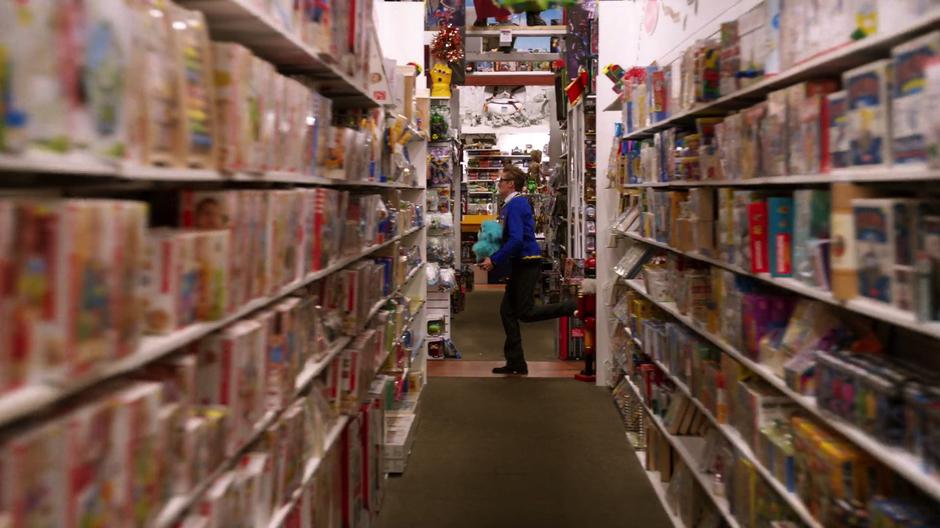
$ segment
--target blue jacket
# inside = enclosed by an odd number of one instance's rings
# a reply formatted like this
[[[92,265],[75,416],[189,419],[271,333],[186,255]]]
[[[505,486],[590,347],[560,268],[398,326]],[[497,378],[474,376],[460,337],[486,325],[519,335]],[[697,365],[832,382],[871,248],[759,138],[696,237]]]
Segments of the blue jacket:
[[[541,257],[541,250],[535,238],[535,229],[534,219],[531,207],[527,199],[521,195],[517,195],[505,203],[500,213],[500,222],[503,226],[503,242],[499,250],[491,256],[491,260],[495,266],[500,266],[514,260],[529,257]]]

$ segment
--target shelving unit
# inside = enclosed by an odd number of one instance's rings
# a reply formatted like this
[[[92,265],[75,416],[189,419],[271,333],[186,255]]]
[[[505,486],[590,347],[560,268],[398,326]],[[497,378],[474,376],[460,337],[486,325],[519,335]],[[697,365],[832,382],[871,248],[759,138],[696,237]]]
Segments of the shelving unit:
[[[655,87],[659,77],[665,73],[666,88],[650,96],[650,105],[659,105],[655,97],[663,96],[660,100],[665,105],[657,108],[673,114],[650,125],[647,119],[655,116],[653,108],[643,108],[641,99],[637,99],[637,83],[623,93],[632,94],[632,105],[629,106],[621,94],[610,94],[600,104],[604,110],[621,112],[622,119],[607,113],[604,120],[619,122],[622,137],[614,137],[610,163],[621,163],[607,168],[612,174],[619,173],[621,180],[617,182],[620,196],[620,213],[625,212],[627,203],[638,206],[643,213],[652,213],[625,232],[598,228],[620,238],[604,266],[605,277],[616,284],[623,284],[646,301],[638,301],[645,308],[651,304],[659,309],[655,318],[674,321],[701,339],[703,350],[707,343],[715,348],[710,348],[709,363],[720,356],[722,369],[726,363],[748,374],[758,388],[767,391],[768,397],[787,403],[778,433],[782,435],[789,433],[787,425],[790,414],[811,419],[811,425],[845,446],[845,451],[883,468],[898,481],[907,481],[896,490],[878,492],[886,495],[886,504],[910,504],[913,510],[925,509],[934,512],[940,500],[940,479],[930,456],[918,454],[915,448],[900,444],[898,446],[881,439],[883,435],[879,429],[870,433],[867,426],[855,425],[861,423],[857,417],[842,418],[818,405],[816,398],[795,390],[777,374],[779,364],[772,371],[769,359],[762,363],[752,349],[761,336],[761,358],[766,346],[775,353],[778,334],[765,335],[766,329],[754,330],[745,350],[744,345],[732,345],[714,327],[707,327],[697,317],[682,315],[676,303],[660,301],[668,297],[655,297],[647,292],[643,280],[618,278],[611,268],[627,250],[654,256],[656,259],[652,269],[665,263],[669,263],[665,269],[674,272],[678,262],[678,278],[668,274],[664,279],[673,285],[674,281],[682,281],[682,290],[674,295],[695,295],[693,291],[701,293],[710,285],[714,289],[718,283],[720,296],[712,290],[707,309],[710,317],[720,317],[724,324],[730,309],[737,313],[748,310],[749,305],[741,302],[733,293],[748,295],[748,301],[761,302],[760,299],[769,299],[767,302],[800,302],[798,306],[824,310],[840,323],[833,326],[846,329],[849,320],[872,330],[870,348],[862,351],[841,343],[837,345],[825,340],[821,346],[822,351],[835,346],[845,355],[847,364],[858,365],[846,378],[861,385],[878,382],[892,385],[882,389],[894,395],[907,387],[911,379],[933,389],[936,385],[936,370],[940,364],[931,353],[940,349],[940,321],[919,320],[915,314],[890,303],[881,302],[857,294],[846,300],[853,288],[842,287],[846,282],[833,285],[837,293],[833,294],[826,286],[817,286],[825,281],[803,282],[797,273],[797,257],[802,258],[801,265],[806,265],[805,253],[801,257],[797,251],[803,251],[805,246],[793,250],[792,245],[801,241],[799,231],[792,241],[785,234],[775,240],[770,236],[767,241],[773,248],[769,252],[773,259],[774,249],[782,253],[784,261],[792,263],[793,277],[775,277],[771,273],[752,273],[750,264],[724,262],[725,252],[717,250],[719,237],[724,250],[729,243],[747,255],[747,242],[766,233],[750,231],[767,218],[772,234],[775,226],[781,226],[786,214],[793,212],[784,197],[793,197],[793,191],[806,189],[824,191],[813,198],[827,199],[832,209],[826,210],[826,204],[812,210],[813,222],[826,223],[813,236],[830,245],[821,250],[813,246],[817,273],[829,273],[830,267],[838,268],[830,277],[843,273],[835,282],[841,281],[847,270],[834,262],[844,251],[857,251],[846,238],[855,236],[861,245],[862,235],[856,233],[850,209],[846,215],[846,205],[835,205],[841,199],[843,202],[864,196],[886,198],[936,198],[940,181],[940,171],[914,163],[893,165],[890,160],[884,166],[853,166],[829,171],[785,173],[794,167],[808,167],[814,164],[791,163],[793,156],[800,156],[807,150],[805,128],[799,134],[794,129],[794,112],[799,112],[799,126],[809,126],[814,134],[817,130],[815,115],[807,115],[802,109],[816,108],[819,101],[807,99],[801,107],[802,90],[796,89],[799,82],[842,79],[841,85],[826,86],[824,92],[841,89],[851,94],[858,84],[848,84],[843,76],[845,72],[883,59],[893,59],[894,72],[887,77],[890,88],[879,93],[887,94],[877,105],[890,115],[886,119],[886,140],[891,144],[886,148],[885,160],[890,157],[895,145],[891,136],[899,130],[897,120],[903,89],[897,83],[901,49],[892,49],[940,28],[940,8],[924,4],[917,9],[927,9],[927,14],[918,16],[902,12],[883,13],[898,6],[878,6],[879,24],[877,29],[856,30],[851,39],[842,30],[858,21],[845,23],[832,37],[817,40],[815,34],[807,36],[792,33],[800,30],[800,23],[788,27],[786,17],[794,15],[787,5],[778,12],[783,19],[779,26],[781,34],[771,38],[781,38],[779,58],[767,55],[773,61],[782,57],[781,63],[789,62],[788,56],[810,56],[780,72],[757,79],[740,79],[742,67],[736,67],[739,75],[733,86],[744,86],[729,93],[725,83],[729,71],[726,69],[725,58],[737,59],[736,53],[746,45],[745,36],[757,18],[774,16],[778,7],[769,2],[740,4],[731,2],[717,2],[715,16],[696,20],[690,16],[690,27],[675,38],[683,43],[674,47],[672,43],[656,42],[656,38],[644,36],[635,39],[641,57],[651,57],[646,64],[620,64],[629,72],[625,82],[639,83],[639,89]],[[765,488],[778,495],[798,517],[800,525],[819,527],[830,524],[823,519],[834,514],[819,504],[826,504],[825,500],[817,501],[813,493],[807,494],[814,486],[799,485],[796,493],[788,491],[785,484],[773,476],[778,473],[761,463],[749,433],[747,439],[732,425],[720,422],[702,401],[708,402],[714,387],[705,392],[699,391],[698,381],[715,384],[714,376],[710,373],[701,379],[696,372],[695,383],[686,384],[683,378],[693,379],[684,371],[670,372],[669,361],[658,361],[652,354],[649,356],[656,368],[652,370],[676,387],[677,394],[687,396],[736,453],[749,462],[747,475],[758,474],[769,486]],[[713,150],[724,172],[718,169],[716,179],[687,180],[697,177],[700,171],[703,179],[711,174],[704,158],[692,158],[688,156],[706,156],[708,146],[713,149],[737,149],[743,153],[745,150],[738,140],[742,137],[740,126],[751,127],[755,124],[741,121],[726,120],[727,127],[715,134],[715,142],[707,127],[727,116],[741,111],[739,114],[762,121],[759,135],[747,136],[762,143],[753,152],[757,158],[749,157],[758,176],[746,179],[725,179],[721,174],[735,175],[739,159],[725,156],[730,150]],[[696,52],[693,46],[704,45],[701,49],[718,50],[721,55],[721,85],[714,88],[721,91],[722,95],[709,102],[696,102],[690,109],[679,108],[684,101],[690,101],[702,95],[693,93],[704,86],[700,77],[693,77],[702,73],[694,64],[691,80],[673,78],[669,86],[669,71],[675,74],[680,63],[683,76],[688,72],[686,63]],[[780,320],[773,324],[784,324],[786,333],[782,338],[784,354],[801,353],[800,358],[806,361],[806,368],[811,368],[813,348],[808,345],[798,351],[787,347],[803,347],[803,343],[792,344],[800,324],[812,326],[814,322],[803,312],[775,315]],[[836,128],[824,105],[820,106],[819,136],[814,139],[823,142],[812,162],[825,166],[827,132],[836,134]],[[899,304],[919,302],[930,286],[929,274],[923,267],[916,270],[918,283],[912,286],[914,302],[905,297]],[[883,506],[870,500],[868,493],[852,498],[858,502],[845,510],[863,515],[867,512],[873,516]],[[860,250],[857,270],[859,276],[878,266],[891,266],[891,263],[873,263],[874,259],[885,259],[885,254],[868,253],[863,264]],[[784,198],[778,201],[773,213],[769,207],[763,211],[766,216],[754,221],[753,215],[761,215],[761,208],[747,208],[748,203],[759,202],[769,197]],[[891,411],[911,416],[917,412],[913,399],[921,395],[906,395],[903,403],[895,403],[899,408]],[[743,200],[742,204],[734,201],[734,210],[729,214],[727,194],[710,193],[709,190],[734,189],[734,198]],[[843,39],[845,44],[814,54],[816,44]],[[605,59],[602,51],[603,64],[615,64],[626,59],[627,53],[610,53]],[[847,129],[838,129],[849,134],[855,142],[859,125],[853,121],[857,114],[852,114]],[[706,212],[711,198],[715,197],[713,213],[689,211],[704,200]],[[688,358],[686,351],[677,351],[672,341],[667,346],[670,358]],[[795,233],[807,220],[799,215],[790,221]],[[917,434],[909,417],[904,426],[909,439]],[[737,328],[722,328],[721,333],[733,342]],[[766,116],[758,118],[759,104],[766,101],[769,104]],[[896,260],[891,272],[894,280],[904,283],[899,272],[892,271],[902,265]],[[690,237],[685,237],[686,232],[669,231],[670,236],[664,236],[663,229],[681,229],[688,225]],[[926,266],[922,245],[910,251],[922,251],[917,266]],[[643,350],[643,340],[628,336],[633,345]],[[732,224],[737,229],[734,242],[728,242]],[[615,209],[607,221],[609,224],[618,211],[612,199],[609,207]],[[906,380],[899,382],[891,376],[900,371]],[[855,411],[877,414],[879,419],[886,410]],[[710,271],[730,271],[709,277],[703,275]],[[638,13],[634,6],[624,7],[622,12]],[[701,393],[703,400],[700,401],[693,396],[692,388]],[[652,231],[642,222],[651,220],[656,228]],[[807,394],[819,394],[822,399],[823,391],[807,389]],[[706,147],[696,151],[698,137]],[[748,321],[760,320],[762,314],[752,315]],[[628,151],[617,152],[616,146],[627,146]],[[683,163],[692,163],[692,171],[686,171]],[[709,232],[707,223],[714,221],[716,227]],[[621,340],[621,335],[610,335],[609,340]],[[764,24],[781,18],[762,18]],[[906,247],[900,242],[896,249],[900,253]],[[713,121],[696,121],[701,118],[720,118]],[[869,388],[857,388],[857,397]],[[790,47],[790,37],[800,41]],[[817,373],[826,367],[817,362]],[[830,402],[824,399],[818,400],[829,408]],[[714,235],[714,243],[706,241],[709,235]],[[803,144],[795,143],[793,138],[802,138]],[[618,11],[620,8],[600,11],[608,13]],[[771,172],[786,175],[761,176]],[[791,244],[790,253],[781,244]],[[805,202],[797,202],[798,213]],[[905,234],[913,239],[913,228]],[[932,87],[933,79],[922,81]],[[763,401],[758,391],[753,398]],[[675,191],[674,193],[662,194],[655,191]],[[817,87],[807,83],[807,91]],[[683,334],[679,327],[667,326]],[[858,195],[845,191],[851,187]],[[628,128],[627,118],[635,124]],[[769,155],[772,166],[765,165]],[[867,226],[877,233],[879,227]],[[822,455],[820,459],[830,460],[828,455]],[[688,194],[681,191],[699,189]],[[795,89],[787,92],[780,91],[792,87]],[[779,127],[769,132],[766,127]],[[661,132],[675,132],[675,134],[657,134]],[[613,326],[620,332],[619,322]],[[807,302],[817,301],[827,306]],[[686,271],[691,268],[702,273]],[[668,439],[675,446],[675,438]],[[770,133],[769,147],[766,134]],[[886,27],[904,27],[885,30]],[[811,370],[803,375],[812,376]],[[907,121],[899,125],[902,130]],[[769,269],[759,266],[752,269]],[[623,145],[621,141],[634,142]],[[663,211],[673,211],[662,216]],[[796,254],[792,261],[786,259]],[[805,168],[804,171],[820,170]],[[682,297],[680,300],[687,301],[688,297]],[[775,433],[765,432],[768,437]],[[753,191],[753,194],[738,191]],[[886,228],[890,232],[890,222]],[[720,300],[730,298],[730,302]]]
[[[940,10],[934,10],[927,15],[913,21],[904,28],[891,33],[869,36],[857,41],[847,43],[827,52],[821,53],[776,75],[769,76],[751,85],[707,103],[699,104],[689,110],[680,112],[650,126],[627,132],[624,139],[638,139],[648,137],[658,131],[677,125],[690,123],[697,117],[711,116],[751,105],[756,100],[777,89],[806,80],[839,74],[850,69],[888,56],[892,47],[936,27],[940,20]]]
[[[773,374],[767,367],[752,360],[718,336],[702,328],[689,317],[681,314],[674,303],[656,301],[648,294],[642,281],[635,279],[625,281],[628,286],[642,295],[654,304],[745,366],[749,370],[767,382],[818,419],[844,436],[860,448],[914,485],[926,494],[936,500],[940,500],[940,479],[932,477],[923,471],[919,462],[909,452],[887,446],[876,439],[818,407],[814,398],[796,393],[786,385],[785,381]],[[732,442],[740,443],[747,447],[736,431],[725,425],[721,429]],[[759,466],[759,462],[754,460],[755,466]]]
[[[755,274],[741,268],[710,257],[705,256],[693,251],[681,251],[666,244],[628,231],[623,235],[640,242],[662,248],[733,272],[740,275],[751,277],[780,288],[864,315],[873,319],[889,323],[919,333],[940,339],[940,322],[918,321],[913,313],[904,311],[887,304],[864,298],[856,298],[844,302],[834,298],[831,292],[807,285],[794,278],[773,277],[768,273]]]
[[[0,395],[0,425],[7,441],[32,428],[72,412],[72,407],[96,404],[95,398],[111,398],[118,381],[138,381],[140,372],[165,360],[193,344],[294,296],[303,296],[309,293],[305,288],[362,260],[377,256],[403,242],[420,247],[420,263],[409,269],[403,281],[372,305],[360,327],[346,333],[358,334],[377,317],[393,298],[408,297],[411,311],[404,329],[425,324],[427,289],[422,277],[427,259],[426,226],[399,227],[397,235],[349,254],[333,255],[332,262],[325,268],[305,275],[261,297],[231,309],[220,319],[195,323],[160,336],[143,336],[135,349],[125,356],[102,362],[80,377],[60,383],[36,382]],[[426,199],[427,159],[426,136],[413,134],[413,140],[404,147],[415,164],[413,181],[371,181],[367,170],[357,179],[348,179],[344,170],[289,171],[233,172],[214,169],[218,159],[207,157],[205,169],[179,166],[150,166],[129,162],[103,161],[83,152],[42,155],[29,151],[23,154],[0,154],[0,172],[5,182],[5,193],[14,196],[67,196],[74,191],[97,197],[99,193],[109,198],[126,196],[141,199],[135,194],[141,191],[201,188],[220,189],[291,189],[312,186],[359,190],[384,195],[386,202],[399,206],[398,197],[423,206]],[[375,76],[385,79],[384,65],[372,21],[372,12],[363,10],[359,28],[363,42],[377,52],[369,59],[360,50],[355,72],[352,67],[354,61],[337,60],[327,52],[309,44],[290,25],[299,21],[281,20],[269,13],[264,3],[251,0],[178,0],[181,7],[202,11],[212,40],[238,43],[271,64],[279,74],[302,77],[311,89],[332,100],[334,110],[365,109],[376,119],[386,109],[374,96]],[[279,456],[281,451],[267,453],[266,444],[271,433],[279,435],[285,414],[302,399],[309,397],[316,380],[338,365],[338,360],[356,339],[356,334],[334,337],[326,350],[317,349],[318,356],[301,365],[290,365],[290,376],[283,388],[288,405],[274,405],[260,396],[259,408],[271,408],[250,427],[246,426],[237,446],[227,446],[226,453],[214,454],[221,463],[207,466],[201,480],[184,484],[188,488],[158,506],[158,514],[145,525],[163,528],[178,526],[191,514],[219,515],[217,511],[207,512],[206,495],[219,479],[240,468],[245,454],[263,451],[272,456]],[[279,527],[306,493],[322,462],[320,457],[292,461],[303,465],[302,480],[296,490],[280,504],[275,504],[270,526]],[[351,418],[339,413],[325,431],[317,431],[316,439],[323,440],[322,453],[328,453],[340,444]],[[209,449],[217,443],[208,437],[224,438],[225,431],[214,425],[215,429],[203,428],[198,449]],[[408,351],[406,372],[423,373],[425,366],[413,349]],[[103,511],[127,506],[124,499],[106,498],[113,503],[97,505]],[[140,503],[158,498],[156,489],[143,492]],[[179,453],[157,452],[156,460],[178,457]],[[151,461],[147,472],[156,475],[158,461]],[[154,8],[148,15],[163,19],[164,12]],[[161,431],[160,446],[174,434]],[[391,225],[405,218],[406,210],[402,209]],[[301,221],[297,218],[298,240],[297,256],[301,253],[299,234]],[[270,352],[262,337],[254,346],[264,345],[264,355]],[[396,348],[404,342],[404,334],[394,338]],[[107,467],[110,479],[120,468]],[[4,444],[4,462],[12,455]],[[173,481],[175,493],[184,487]],[[211,524],[226,523],[212,516]],[[70,466],[63,469],[63,475],[75,469]],[[47,489],[43,492],[51,495],[60,491]],[[17,522],[38,522],[32,517]],[[119,408],[115,415],[130,414]],[[169,487],[170,483],[160,481],[159,486]],[[121,469],[120,478],[131,471]],[[409,128],[414,134],[418,130],[410,123]],[[168,428],[175,429],[178,424],[175,420]],[[148,437],[145,442],[154,443],[157,439]],[[80,522],[75,518],[69,517],[68,523]],[[202,460],[191,459],[188,463],[197,464]],[[73,515],[63,509],[62,516]],[[221,257],[228,263],[229,254]],[[152,420],[157,415],[145,414]],[[62,491],[70,488],[62,483]],[[374,299],[374,290],[367,298]]]
[[[705,447],[705,441],[702,437],[672,435],[663,423],[661,418],[652,411],[643,401],[642,395],[639,389],[628,376],[624,376],[631,390],[642,406],[649,419],[667,440],[697,480],[698,484],[718,510],[730,528],[738,528],[740,525],[731,513],[727,499],[716,495],[713,490],[714,485],[713,478],[697,469],[702,457]],[[681,522],[670,509],[666,507],[667,512],[673,520],[674,526],[681,526]],[[658,482],[652,481],[654,490],[662,485]]]

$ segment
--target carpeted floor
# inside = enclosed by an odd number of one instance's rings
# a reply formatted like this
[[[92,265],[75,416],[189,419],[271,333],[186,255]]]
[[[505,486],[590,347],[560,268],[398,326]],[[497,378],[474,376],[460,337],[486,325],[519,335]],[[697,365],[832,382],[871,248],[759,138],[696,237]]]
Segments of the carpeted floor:
[[[638,462],[625,441],[623,429],[607,390],[571,380],[500,378],[480,379],[432,378],[422,397],[416,441],[403,477],[390,477],[377,528],[500,528],[630,527],[655,528],[671,526]]]
[[[492,361],[504,359],[503,346],[505,338],[498,309],[504,292],[500,291],[478,289],[468,294],[465,310],[454,316],[452,325],[453,331],[453,340],[465,361]],[[551,320],[534,323],[522,323],[523,345],[527,362],[557,360],[555,349],[555,330],[558,320]]]

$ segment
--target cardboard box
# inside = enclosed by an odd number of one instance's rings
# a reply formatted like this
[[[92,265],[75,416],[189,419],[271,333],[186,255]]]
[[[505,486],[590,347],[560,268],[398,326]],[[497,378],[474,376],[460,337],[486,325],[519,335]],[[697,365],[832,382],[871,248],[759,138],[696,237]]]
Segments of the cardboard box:
[[[892,126],[891,105],[889,99],[892,86],[892,61],[884,59],[847,71],[843,75],[843,83],[847,94],[849,150],[851,165],[886,165],[891,163]]]

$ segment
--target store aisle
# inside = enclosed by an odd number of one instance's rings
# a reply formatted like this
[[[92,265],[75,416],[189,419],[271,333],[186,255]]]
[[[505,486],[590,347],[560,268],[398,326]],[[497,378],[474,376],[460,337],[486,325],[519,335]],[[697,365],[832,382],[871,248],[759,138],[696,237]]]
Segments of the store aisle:
[[[476,528],[581,527],[631,526],[653,528],[671,526],[637,460],[625,440],[623,429],[607,390],[571,380],[502,378],[477,379],[455,378],[432,378],[422,397],[417,437],[404,476],[390,477],[377,528],[470,527]]]
[[[505,337],[501,324],[499,309],[503,294],[503,289],[493,289],[477,288],[467,296],[465,310],[453,317],[453,340],[465,361],[504,361],[503,348]],[[525,354],[528,362],[551,361],[558,359],[555,352],[555,320],[521,324]]]

